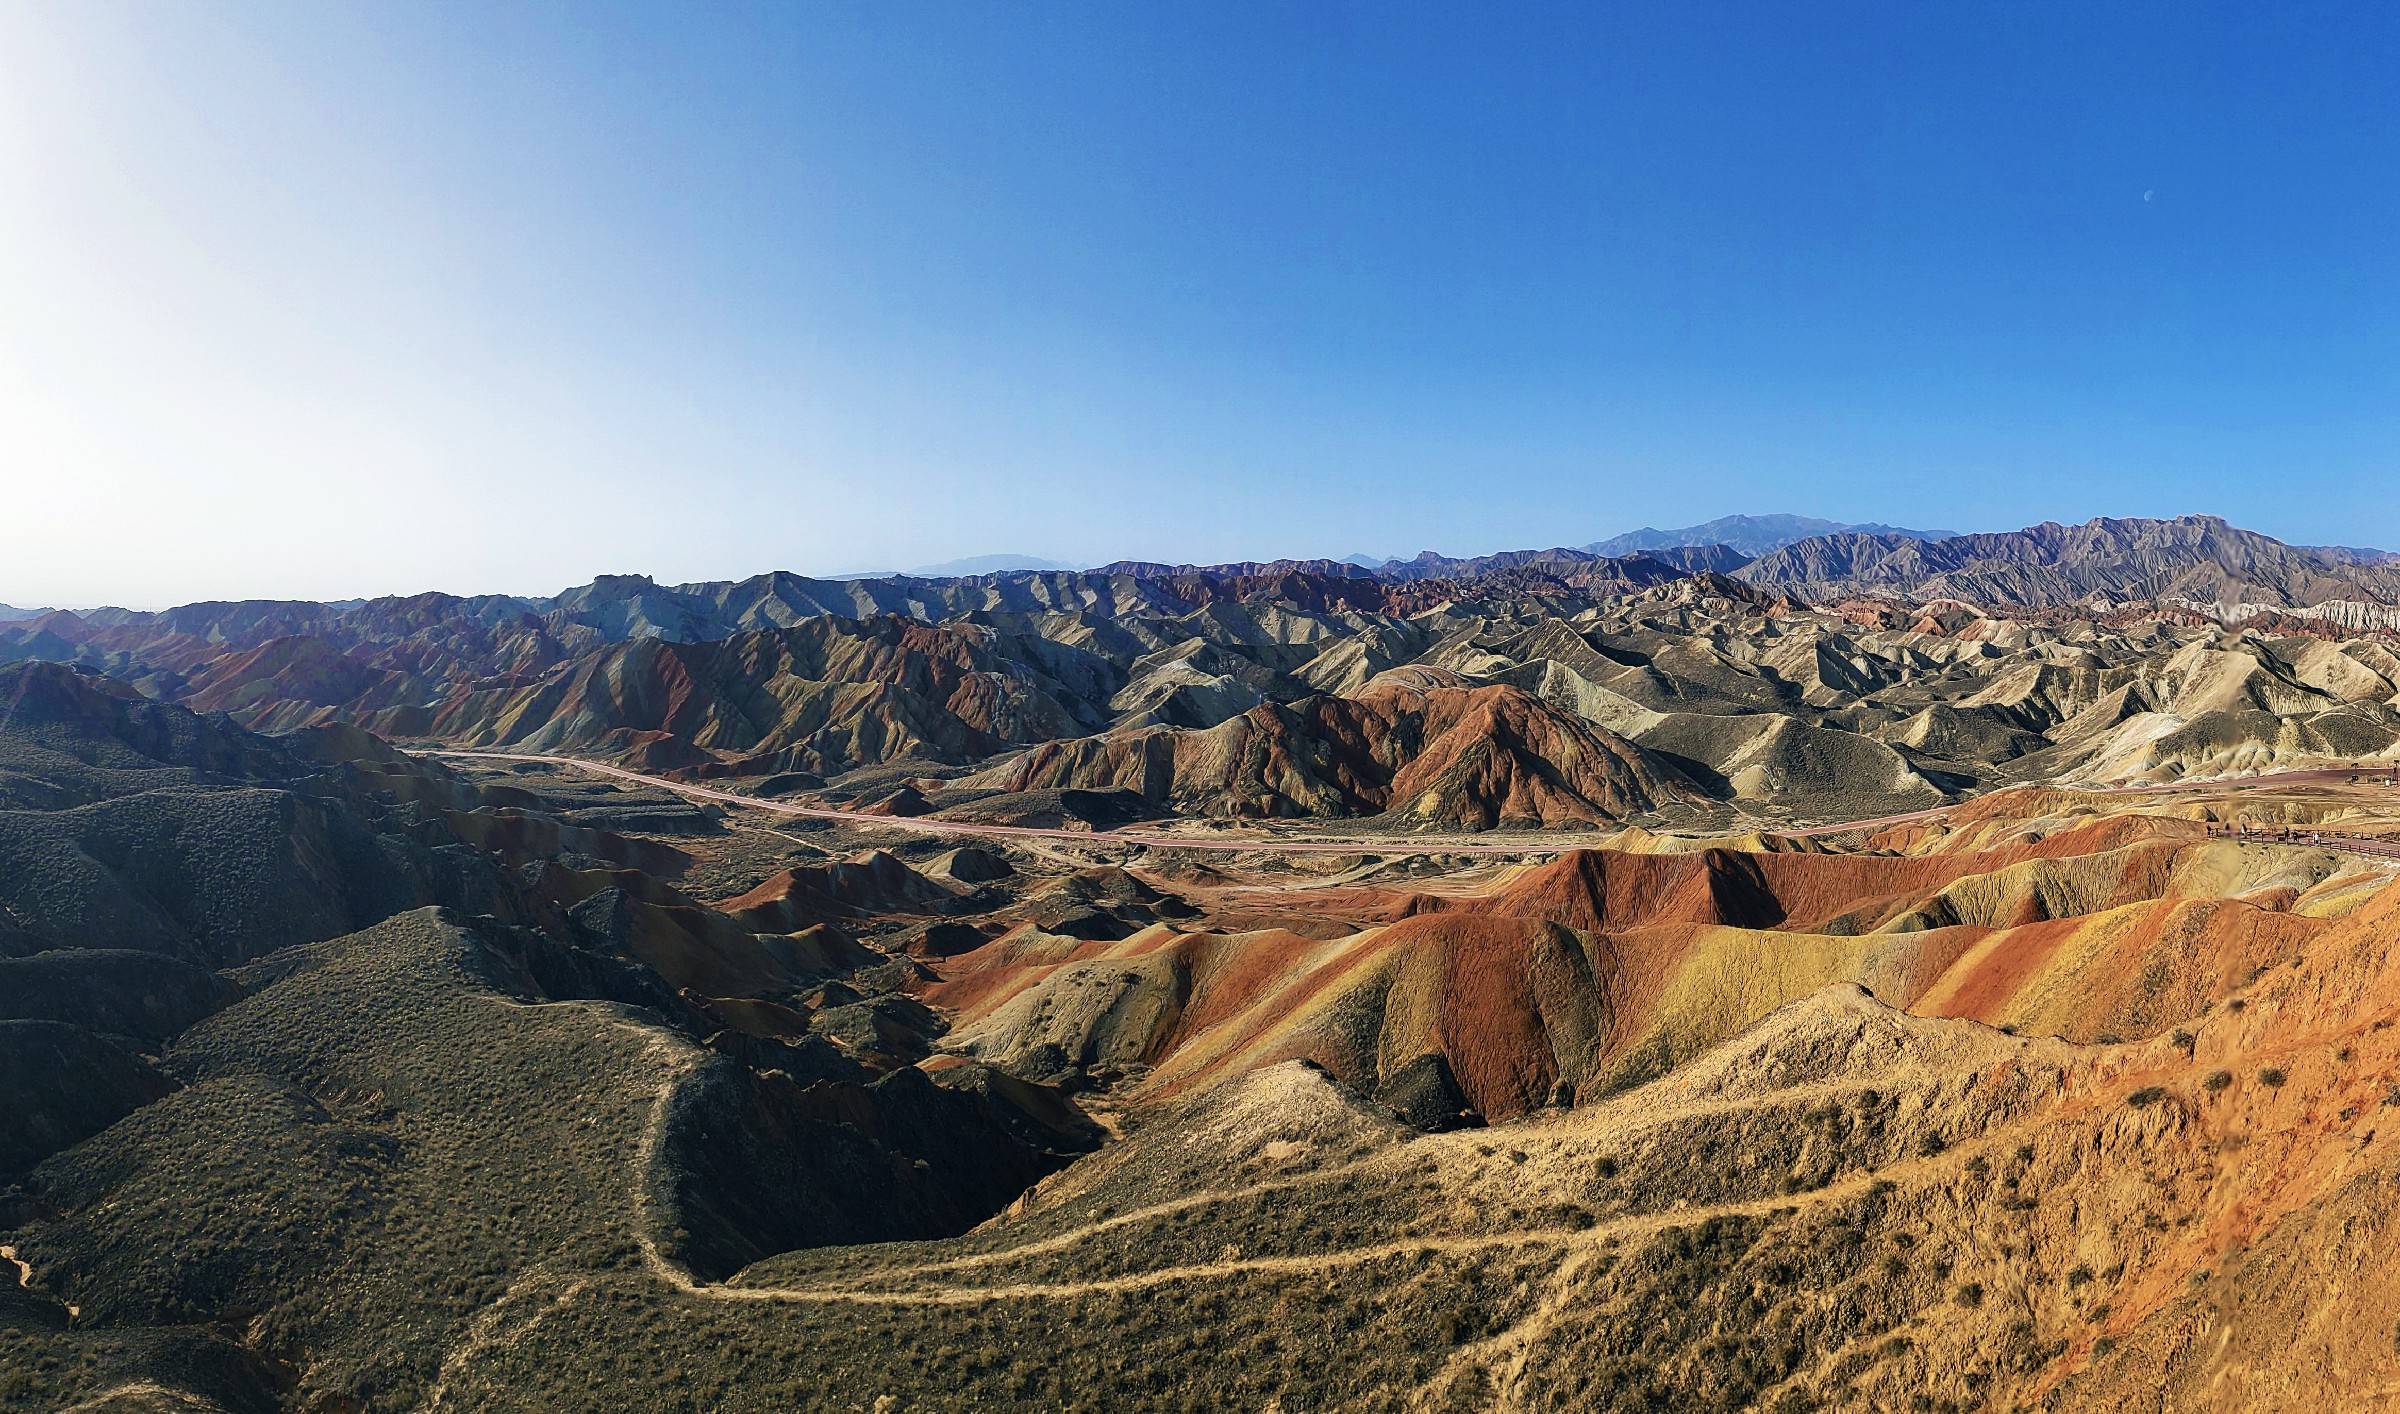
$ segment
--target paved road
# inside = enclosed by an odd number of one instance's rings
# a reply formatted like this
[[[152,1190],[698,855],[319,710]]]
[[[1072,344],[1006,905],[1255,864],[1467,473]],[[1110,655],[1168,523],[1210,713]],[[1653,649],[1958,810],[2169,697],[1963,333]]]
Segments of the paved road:
[[[1568,838],[1546,843],[1494,843],[1449,837],[1358,839],[1194,839],[1132,828],[1094,831],[927,820],[793,804],[664,779],[581,758],[527,753],[433,749],[419,754],[441,757],[564,766],[705,801],[742,806],[780,815],[968,838],[1016,838],[1087,845],[1109,844],[1223,853],[1369,853],[1388,856],[1467,855],[1520,858],[1553,855],[1590,845],[1592,840]],[[2348,783],[2355,774],[2374,780],[2374,774],[2340,769],[2308,769],[2213,781],[2099,788],[2068,788],[2079,794],[2134,797],[2227,786],[2243,788]],[[1795,838],[1819,837],[1939,819],[1969,802],[1960,802],[1913,812],[1833,824],[1769,831]],[[2400,841],[2326,839],[2325,844],[2351,852],[2400,859]]]
[[[458,750],[431,750],[417,753],[428,756],[567,766],[597,775],[661,789],[693,799],[748,807],[790,817],[828,820],[856,825],[974,838],[1024,839],[1091,845],[1124,845],[1223,853],[1430,855],[1476,855],[1500,857],[1541,857],[1591,845],[1591,838],[1532,843],[1499,843],[1458,840],[1451,837],[1287,840],[1270,838],[1200,839],[1155,833],[1134,827],[1101,831],[940,821],[800,805],[663,779],[580,758],[524,753]]]

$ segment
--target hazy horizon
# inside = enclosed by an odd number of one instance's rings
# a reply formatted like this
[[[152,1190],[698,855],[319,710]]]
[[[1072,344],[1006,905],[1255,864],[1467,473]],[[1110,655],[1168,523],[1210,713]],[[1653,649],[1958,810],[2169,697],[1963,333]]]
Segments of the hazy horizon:
[[[1962,530],[2205,511],[2295,543],[2399,546],[2400,284],[2387,246],[2400,206],[2394,20],[2367,10],[2322,19],[2173,6],[1554,11],[817,8],[710,13],[396,6],[17,4],[0,6],[0,286],[0,601],[24,606],[556,590],[610,569],[681,582],[787,569],[825,575],[1007,552],[1072,562],[1222,560],[1541,548],[1756,511]]]

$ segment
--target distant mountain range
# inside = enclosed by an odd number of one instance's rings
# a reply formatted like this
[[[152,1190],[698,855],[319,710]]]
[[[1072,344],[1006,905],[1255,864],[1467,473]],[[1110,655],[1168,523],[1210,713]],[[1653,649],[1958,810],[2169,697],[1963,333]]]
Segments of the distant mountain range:
[[[1030,556],[1003,553],[959,558],[916,567],[908,570],[883,570],[857,571],[827,576],[828,579],[846,581],[893,578],[958,578],[1014,572],[1072,570],[1079,566]]]
[[[1581,547],[1588,552],[1609,558],[1654,550],[1725,545],[1755,558],[1810,537],[1838,534],[1886,535],[1922,541],[1935,541],[1953,538],[1957,532],[1942,530],[1917,530],[1877,523],[1849,524],[1791,514],[1729,515],[1697,525],[1668,530],[1645,527]]]
[[[1921,540],[1950,539],[1957,532],[1911,529],[1879,523],[1844,523],[1792,514],[1729,515],[1698,525],[1666,530],[1646,527],[1574,549],[1597,558],[1619,558],[1644,552],[1724,546],[1740,552],[1740,559],[1752,559],[1813,536],[1852,533],[1899,536]],[[1409,557],[1354,553],[1334,559],[1296,559],[1204,567],[1253,575],[1269,564],[1285,567],[1344,565],[1379,573],[1398,566],[1411,577],[1450,572],[1456,567],[1490,565],[1561,553],[1543,549],[1461,558],[1428,551]],[[850,581],[893,578],[958,578],[1005,573],[1072,570],[1085,567],[1031,556],[1003,553],[953,559],[903,570],[867,570],[824,576],[829,580]],[[1099,568],[1111,572],[1161,573],[1198,570],[1203,566],[1121,560]],[[2371,563],[2378,551],[2327,552],[2359,557],[2355,563]],[[1707,568],[1725,568],[1712,559]]]
[[[2208,515],[2163,520],[2098,518],[2073,527],[2049,522],[2009,533],[1963,535],[1933,542],[1892,534],[1845,533],[1811,537],[1766,554],[1735,571],[1735,577],[1817,598],[1845,593],[1872,592],[1996,605],[2059,606],[2099,598],[2109,602],[2180,601],[2232,609],[2247,605],[2282,610],[2364,603],[2387,607],[2400,602],[2400,569],[2391,561],[2292,546]]]
[[[2363,565],[2387,565],[2400,563],[2400,552],[2371,548],[2336,546],[2299,547],[2312,554],[2340,563]]]
[[[260,600],[196,603],[161,611],[0,609],[0,661],[54,656],[70,642],[85,659],[100,653],[94,634],[128,640],[159,632],[221,645],[333,632],[387,642],[449,623],[479,635],[540,621],[542,659],[598,640],[651,637],[696,641],[820,616],[900,613],[934,621],[959,612],[1029,612],[1106,602],[1179,613],[1204,603],[1270,593],[1318,608],[1539,592],[1543,584],[1602,594],[1696,574],[1721,575],[1812,600],[1863,594],[2037,608],[2096,601],[2181,603],[2230,614],[2266,610],[2324,617],[2353,628],[2400,627],[2400,554],[2371,548],[2293,546],[2211,516],[2049,523],[2003,533],[1957,535],[1879,526],[1839,527],[1753,552],[1747,548],[1822,522],[1797,516],[1733,516],[1676,531],[1646,529],[1589,545],[1455,557],[1432,551],[1366,565],[1364,556],[1191,565],[1127,560],[1081,570],[1018,554],[969,557],[898,572],[809,577],[780,571],[740,580],[665,586],[643,575],[606,575],[551,597],[429,594],[325,602]],[[497,651],[489,671],[526,667]]]

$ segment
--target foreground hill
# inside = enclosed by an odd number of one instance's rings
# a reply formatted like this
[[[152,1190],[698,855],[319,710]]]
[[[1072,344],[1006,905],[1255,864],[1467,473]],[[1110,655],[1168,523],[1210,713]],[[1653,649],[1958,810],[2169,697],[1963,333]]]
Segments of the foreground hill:
[[[660,1235],[679,1162],[668,1144],[645,1165],[642,1120],[694,1056],[593,1009],[477,1005],[453,983],[411,984],[451,1009],[509,1061],[487,1086],[402,1104],[387,1123],[405,1138],[431,1122],[409,1106],[439,1099],[442,1125],[473,1136],[495,1121],[450,1107],[504,1102],[516,1055],[568,1054],[587,1096],[576,1133],[483,1149],[478,1206],[528,1166],[553,1175],[628,1167],[633,1181],[495,1224],[495,1284],[404,1298],[363,1254],[327,1284],[288,1266],[299,1288],[343,1293],[330,1323],[279,1310],[311,1344],[311,1381],[341,1388],[366,1359],[393,1391],[438,1408],[545,1408],[694,1401],[735,1409],[835,1403],[1164,1408],[1200,1403],[1324,1407],[2108,1407],[2167,1388],[2187,1400],[2283,1408],[2400,1374],[2384,1324],[2330,1314],[2329,1291],[2348,1309],[2400,1307],[2367,1253],[2391,1225],[2400,1164],[2379,1105],[2400,1064],[2390,1030],[2388,932],[2400,918],[2400,891],[2383,883],[2212,994],[2196,1014],[2147,1036],[2084,1043],[1899,1011],[1855,984],[1807,985],[1650,1083],[1497,1127],[1418,1133],[1310,1061],[1260,1059],[1151,1107],[1127,1140],[1045,1181],[1001,1221],[946,1240],[793,1251],[713,1281]],[[456,1233],[457,1208],[411,1208],[405,1166],[441,1160],[419,1142],[356,1169],[361,1215]],[[167,1276],[126,1268],[88,1333],[16,1335],[20,1348],[99,1339]],[[338,969],[452,956],[386,935],[351,955],[327,953],[327,1000],[362,980]],[[272,1034],[212,1030],[191,1042],[189,1073],[235,1057],[278,1055]],[[35,1269],[88,1280],[72,1224],[33,1231]],[[63,1193],[103,1171],[97,1150],[46,1178]],[[293,1248],[274,1231],[253,1236],[237,1274]],[[1523,907],[1587,864],[1502,889]],[[226,1083],[196,1082],[191,1106]]]
[[[492,794],[344,728],[266,739],[71,669],[39,664],[0,669],[0,1016],[0,1091],[11,1119],[0,1147],[0,1215],[15,1278],[0,1303],[0,1406],[54,1408],[110,1387],[175,1408],[413,1407],[483,1307],[544,1262],[633,1260],[653,1248],[692,1270],[720,1272],[797,1244],[962,1232],[1098,1137],[1058,1091],[969,1062],[919,1069],[939,1020],[876,982],[897,960],[826,926],[763,935],[666,883],[692,861],[679,847],[574,824],[522,792]],[[656,1222],[620,1216],[654,1168]]]

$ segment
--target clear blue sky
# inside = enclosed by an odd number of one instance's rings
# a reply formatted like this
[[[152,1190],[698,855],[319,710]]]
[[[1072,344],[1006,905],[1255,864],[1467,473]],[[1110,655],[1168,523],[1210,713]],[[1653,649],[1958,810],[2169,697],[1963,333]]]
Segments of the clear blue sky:
[[[2387,6],[1902,4],[1420,5],[225,5],[0,2],[0,601],[161,603],[204,596],[553,589],[607,570],[692,578],[908,564],[972,553],[1201,559],[1576,544],[1632,527],[1770,509],[1963,529],[2205,509],[2296,541],[2400,544],[2400,13]]]

